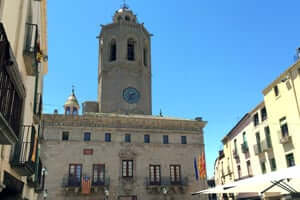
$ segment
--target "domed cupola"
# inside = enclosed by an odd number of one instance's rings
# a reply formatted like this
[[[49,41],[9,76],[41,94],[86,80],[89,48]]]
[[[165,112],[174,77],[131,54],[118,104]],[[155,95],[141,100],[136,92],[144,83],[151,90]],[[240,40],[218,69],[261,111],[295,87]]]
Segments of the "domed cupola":
[[[114,23],[119,23],[123,22],[132,23],[137,23],[137,18],[135,14],[129,9],[128,5],[127,5],[124,3],[122,7],[118,10],[115,13],[115,14],[113,18]]]
[[[64,105],[65,113],[65,115],[78,115],[78,114],[80,107],[74,92],[74,87],[72,90],[72,93],[68,98]]]

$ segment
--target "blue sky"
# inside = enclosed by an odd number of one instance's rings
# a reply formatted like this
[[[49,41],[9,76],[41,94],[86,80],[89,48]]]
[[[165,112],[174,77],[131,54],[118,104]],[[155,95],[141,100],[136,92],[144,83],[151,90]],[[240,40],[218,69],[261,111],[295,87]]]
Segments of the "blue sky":
[[[262,90],[292,63],[296,48],[300,46],[300,23],[299,0],[282,1],[276,0],[255,0],[247,1],[229,0],[225,1],[217,0],[204,1],[188,0],[183,1],[157,0],[148,1],[128,0],[129,7],[137,14],[139,22],[144,22],[149,32],[155,34],[152,38],[152,80],[153,114],[158,115],[160,108],[165,116],[169,116],[193,119],[198,116],[209,122],[205,129],[205,144],[208,173],[209,177],[213,175],[213,165],[218,151],[222,146],[220,141],[245,113],[249,111],[263,99]],[[64,102],[71,92],[72,85],[75,85],[76,94],[80,103],[87,100],[97,100],[98,43],[96,37],[100,31],[100,24],[111,23],[113,14],[122,4],[122,0],[62,0],[48,0],[48,40],[49,70],[44,83],[44,112],[51,113],[57,108],[62,114]]]

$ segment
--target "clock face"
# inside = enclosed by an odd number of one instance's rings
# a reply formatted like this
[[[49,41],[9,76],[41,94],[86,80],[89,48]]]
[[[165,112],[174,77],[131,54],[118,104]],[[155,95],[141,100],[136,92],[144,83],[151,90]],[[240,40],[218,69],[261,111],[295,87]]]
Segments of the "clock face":
[[[127,103],[132,104],[136,103],[138,102],[140,98],[140,94],[138,90],[132,87],[127,87],[129,88],[125,88],[123,91],[123,98]]]

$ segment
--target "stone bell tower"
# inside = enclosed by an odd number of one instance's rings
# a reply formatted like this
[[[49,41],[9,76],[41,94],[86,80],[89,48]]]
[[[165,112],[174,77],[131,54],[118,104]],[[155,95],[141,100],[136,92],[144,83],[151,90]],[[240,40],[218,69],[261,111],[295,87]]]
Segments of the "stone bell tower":
[[[103,25],[99,37],[99,55],[98,78],[98,94],[99,112],[108,113],[139,114],[152,115],[151,82],[151,36],[142,23],[138,22],[136,15],[124,4],[122,8],[116,11],[111,24]]]

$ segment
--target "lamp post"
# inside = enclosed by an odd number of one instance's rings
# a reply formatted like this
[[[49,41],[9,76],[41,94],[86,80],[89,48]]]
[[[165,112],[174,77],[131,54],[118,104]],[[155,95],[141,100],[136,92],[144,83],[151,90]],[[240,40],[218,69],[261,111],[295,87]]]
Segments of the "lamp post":
[[[104,191],[105,199],[106,200],[108,200],[109,195],[109,191],[106,187]]]

